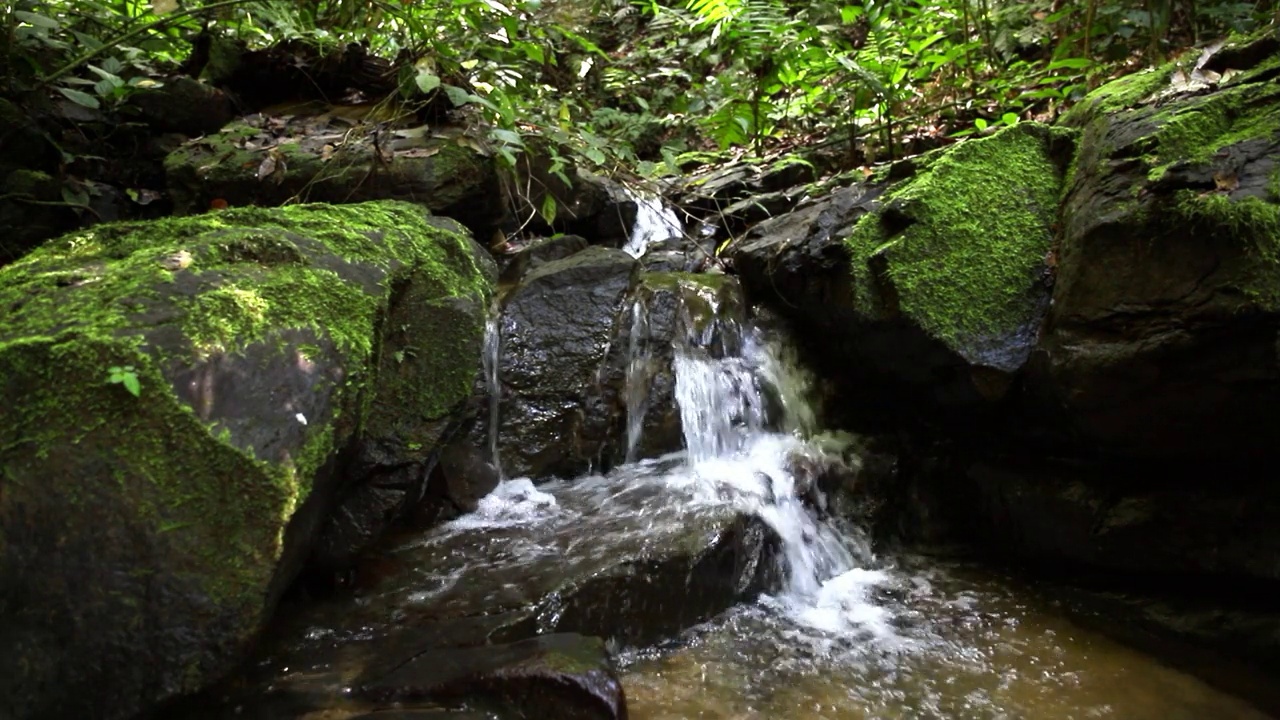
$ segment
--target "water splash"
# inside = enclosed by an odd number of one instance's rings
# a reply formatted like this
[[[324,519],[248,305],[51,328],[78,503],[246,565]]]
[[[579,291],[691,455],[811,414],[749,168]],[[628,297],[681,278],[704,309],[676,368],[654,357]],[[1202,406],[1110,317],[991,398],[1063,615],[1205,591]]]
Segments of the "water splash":
[[[623,250],[634,257],[642,257],[650,244],[682,236],[682,223],[673,209],[665,205],[660,197],[646,197],[635,195],[631,198],[637,205],[636,217]]]

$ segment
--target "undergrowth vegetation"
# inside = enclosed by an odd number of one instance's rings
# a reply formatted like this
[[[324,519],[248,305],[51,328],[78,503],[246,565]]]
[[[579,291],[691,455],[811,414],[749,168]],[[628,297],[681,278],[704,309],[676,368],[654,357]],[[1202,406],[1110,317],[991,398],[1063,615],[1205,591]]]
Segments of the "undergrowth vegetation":
[[[483,124],[497,150],[512,163],[532,137],[542,137],[588,166],[654,175],[671,172],[706,153],[765,155],[798,147],[826,146],[848,167],[928,149],[955,138],[1028,119],[1051,119],[1094,86],[1116,75],[1165,60],[1200,42],[1280,21],[1274,0],[833,0],[302,0],[15,0],[0,14],[0,65],[6,81],[2,94],[20,101],[27,93],[53,93],[83,107],[108,112],[135,92],[184,73],[218,85],[254,50],[289,47],[303,72],[319,57],[353,47],[383,62],[378,92],[320,99],[335,103],[387,103],[406,108],[436,107],[435,121]]]

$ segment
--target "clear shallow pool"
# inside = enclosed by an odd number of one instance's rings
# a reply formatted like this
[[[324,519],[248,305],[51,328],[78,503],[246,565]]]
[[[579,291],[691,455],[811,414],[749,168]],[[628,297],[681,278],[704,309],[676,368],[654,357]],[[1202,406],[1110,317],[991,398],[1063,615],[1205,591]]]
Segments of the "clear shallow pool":
[[[971,570],[936,568],[886,579],[871,602],[888,613],[891,635],[870,629],[842,635],[806,627],[777,612],[771,602],[736,609],[724,617],[688,633],[683,647],[630,651],[623,656],[623,679],[633,720],[719,719],[840,720],[1057,720],[1099,718],[1134,720],[1263,720],[1272,716],[1156,659],[1073,623],[1025,590],[992,575]]]

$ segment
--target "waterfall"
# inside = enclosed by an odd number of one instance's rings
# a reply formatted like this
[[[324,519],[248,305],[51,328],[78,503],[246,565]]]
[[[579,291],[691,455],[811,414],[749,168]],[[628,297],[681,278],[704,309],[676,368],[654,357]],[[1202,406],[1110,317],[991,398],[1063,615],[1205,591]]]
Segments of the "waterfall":
[[[635,220],[623,250],[634,257],[642,257],[650,244],[681,236],[683,231],[681,222],[673,209],[665,205],[660,197],[645,197],[634,194],[631,198],[636,204],[637,208]]]
[[[501,392],[499,377],[501,330],[501,314],[495,308],[486,324],[483,348],[482,364],[489,404],[488,414],[487,442],[490,461],[496,470],[500,480],[504,478],[498,446],[498,438]]]
[[[642,298],[637,298],[632,307],[632,317],[626,374],[625,395],[627,418],[627,441],[626,462],[633,462],[637,460],[636,454],[643,429],[644,417],[648,409],[648,392],[651,379],[651,345],[648,335],[648,315],[647,308]]]

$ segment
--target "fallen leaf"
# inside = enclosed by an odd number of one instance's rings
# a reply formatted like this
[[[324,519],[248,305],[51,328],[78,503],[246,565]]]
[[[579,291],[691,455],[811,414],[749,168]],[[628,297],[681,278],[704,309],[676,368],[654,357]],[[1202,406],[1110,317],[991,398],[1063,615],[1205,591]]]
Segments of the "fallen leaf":
[[[1214,174],[1215,188],[1216,190],[1229,193],[1235,190],[1239,187],[1239,180],[1237,175],[1233,173],[1220,172]]]
[[[261,181],[275,173],[278,165],[277,159],[278,155],[275,151],[270,151],[264,157],[257,170],[257,179]]]
[[[332,158],[336,148],[331,144],[326,144],[321,148],[320,157],[321,161],[327,161]]]
[[[178,4],[177,0],[151,0],[151,7],[153,14],[159,16],[167,14],[178,9]]]
[[[191,265],[193,259],[191,254],[185,250],[181,250],[162,259],[161,264],[164,268],[172,272],[184,269]]]
[[[209,206],[211,210],[221,210],[229,207],[228,201],[222,198],[216,198],[211,200]]]

